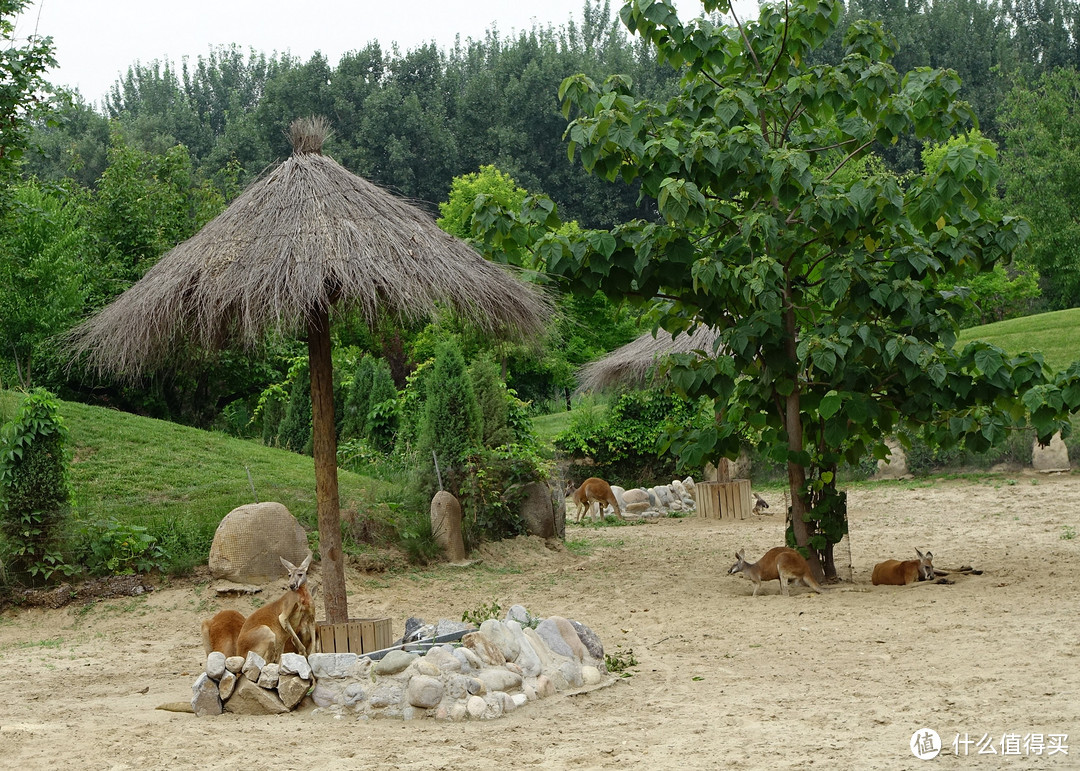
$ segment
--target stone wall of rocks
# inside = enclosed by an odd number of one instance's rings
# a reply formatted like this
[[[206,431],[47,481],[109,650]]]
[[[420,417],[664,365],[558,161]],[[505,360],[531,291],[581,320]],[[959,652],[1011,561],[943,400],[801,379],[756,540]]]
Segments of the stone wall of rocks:
[[[437,643],[432,639],[400,643],[400,647],[368,656],[346,653],[300,655],[283,654],[280,664],[266,663],[256,654],[226,659],[222,653],[210,653],[206,668],[193,685],[192,708],[196,715],[237,714],[278,714],[306,705],[336,714],[413,719],[427,717],[443,720],[490,719],[561,691],[601,685],[614,680],[606,671],[602,643],[588,627],[562,617],[534,618],[520,605],[513,606],[504,620],[485,620],[477,630],[463,633],[459,642]]]
[[[625,516],[646,518],[668,516],[673,513],[696,511],[695,493],[695,482],[693,477],[689,476],[682,480],[674,480],[669,484],[656,486],[649,488],[635,488],[627,490],[612,484],[611,488]]]

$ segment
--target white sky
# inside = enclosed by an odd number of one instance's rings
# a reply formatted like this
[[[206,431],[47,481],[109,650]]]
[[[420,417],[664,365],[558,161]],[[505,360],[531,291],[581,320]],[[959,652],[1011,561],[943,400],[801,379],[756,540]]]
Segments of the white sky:
[[[395,41],[403,51],[434,40],[442,49],[452,45],[455,37],[480,39],[493,24],[503,36],[533,27],[534,21],[541,26],[561,26],[572,18],[580,22],[585,0],[300,0],[185,0],[175,3],[152,0],[34,0],[19,19],[16,32],[19,38],[35,33],[53,36],[58,67],[46,77],[53,84],[77,88],[88,103],[99,103],[113,83],[135,62],[169,61],[178,67],[186,55],[193,61],[217,45],[237,44],[245,53],[251,48],[269,55],[287,52],[305,61],[318,49],[334,67],[344,52],[361,49],[376,39],[388,50]],[[687,20],[702,13],[699,0],[674,0],[681,17]],[[613,15],[623,3],[611,0]]]

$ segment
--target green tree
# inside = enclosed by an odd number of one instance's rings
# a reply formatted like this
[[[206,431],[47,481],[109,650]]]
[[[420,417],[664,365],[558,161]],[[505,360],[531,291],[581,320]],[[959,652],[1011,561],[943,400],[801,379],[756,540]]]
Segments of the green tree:
[[[513,442],[513,433],[509,425],[510,403],[505,384],[501,377],[499,366],[492,355],[484,353],[476,357],[469,365],[468,372],[479,409],[481,428],[481,440],[484,447],[494,448]]]
[[[438,347],[430,375],[426,379],[426,397],[418,445],[421,463],[426,467],[432,452],[437,460],[445,489],[455,491],[461,479],[463,462],[467,450],[479,444],[481,437],[481,419],[475,395],[466,371],[464,360],[456,344],[451,339]],[[427,480],[434,481],[435,474],[433,466]],[[428,500],[438,488],[431,484]]]
[[[289,391],[289,398],[284,415],[278,427],[277,442],[278,446],[299,453],[310,454],[310,447],[312,439],[312,411],[310,374],[306,359],[299,359],[294,362],[288,375]]]
[[[1080,74],[1074,69],[1060,69],[1043,76],[1033,88],[1018,84],[1009,94],[1002,111],[1001,125],[1007,151],[1003,156],[1006,203],[1032,223],[1031,260],[1043,277],[1042,287],[1049,309],[1062,309],[1080,306]]]
[[[529,192],[519,187],[509,175],[502,172],[493,165],[484,165],[476,172],[455,177],[451,183],[450,192],[447,200],[439,204],[440,216],[436,223],[446,232],[463,239],[471,237],[472,232],[471,221],[477,196],[483,195],[505,208],[518,211]]]
[[[1011,357],[984,342],[953,350],[963,298],[936,290],[941,281],[985,270],[1012,254],[1027,234],[1026,224],[1013,217],[992,218],[986,210],[998,175],[993,144],[975,137],[948,147],[939,168],[899,183],[893,174],[842,177],[838,169],[905,134],[941,142],[972,119],[970,109],[956,98],[961,83],[953,72],[920,68],[901,77],[889,63],[894,43],[879,24],[856,21],[845,34],[845,55],[838,64],[813,63],[812,53],[838,25],[841,6],[832,0],[763,5],[758,20],[729,27],[696,20],[683,25],[669,2],[632,0],[620,12],[629,29],[652,42],[661,60],[686,70],[681,97],[661,103],[635,99],[623,77],[600,84],[580,75],[562,85],[567,109],[577,113],[568,133],[572,150],[593,173],[640,182],[644,194],[655,197],[663,223],[633,221],[607,231],[584,232],[573,241],[552,232],[534,246],[552,272],[570,278],[578,291],[632,297],[654,304],[657,324],[672,333],[708,323],[721,330],[716,357],[674,356],[669,380],[682,394],[713,399],[719,410],[713,426],[672,431],[666,442],[685,464],[694,466],[718,454],[736,457],[741,433],[759,436],[762,451],[788,468],[793,543],[805,549],[816,570],[846,530],[844,497],[836,488],[837,466],[887,454],[884,439],[901,424],[926,424],[941,444],[963,439],[975,450],[1003,438],[1009,425],[1031,421],[1042,438],[1065,425],[1069,405],[1080,404],[1080,389],[1051,379],[1037,354]],[[552,223],[552,206],[527,204],[520,220]],[[505,225],[492,231],[492,249],[512,242],[516,233]],[[727,2],[703,0],[705,11],[728,10]]]
[[[55,66],[52,39],[48,37],[29,36],[24,43],[15,40],[15,23],[20,12],[29,4],[29,0],[0,0],[0,204],[2,204],[7,185],[17,169],[17,164],[25,149],[33,118],[47,108],[42,95],[47,86],[42,77],[48,68]]]
[[[13,207],[5,222],[0,225],[0,282],[5,288],[0,297],[0,360],[9,360],[13,365],[18,383],[28,390],[33,381],[35,359],[55,336],[72,326],[81,314],[85,297],[84,259],[88,248],[88,232],[81,222],[80,201],[61,190],[47,193],[35,179],[16,186],[12,198]]]

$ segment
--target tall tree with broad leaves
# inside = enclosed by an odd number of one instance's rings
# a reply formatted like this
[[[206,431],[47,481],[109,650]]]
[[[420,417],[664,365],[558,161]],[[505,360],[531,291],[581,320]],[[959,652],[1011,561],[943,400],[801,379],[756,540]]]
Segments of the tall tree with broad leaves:
[[[885,438],[902,424],[923,426],[937,443],[965,441],[976,450],[1002,439],[1010,426],[1033,424],[1043,440],[1066,426],[1069,409],[1080,405],[1079,364],[1056,381],[1037,354],[1010,355],[981,341],[955,351],[956,319],[965,306],[962,290],[939,292],[942,281],[988,270],[1012,253],[1028,234],[1025,221],[987,211],[998,172],[992,143],[977,137],[948,144],[938,169],[903,181],[889,173],[841,174],[853,162],[908,133],[942,143],[971,119],[971,108],[956,98],[961,84],[952,71],[922,68],[901,75],[889,64],[895,42],[878,23],[855,21],[845,33],[843,57],[836,63],[814,63],[811,54],[837,28],[841,8],[837,0],[811,0],[762,6],[757,20],[717,26],[704,19],[683,23],[669,1],[631,0],[620,11],[626,27],[653,43],[660,59],[687,71],[678,97],[659,103],[635,98],[623,77],[597,83],[584,76],[571,77],[561,87],[567,111],[576,116],[568,130],[571,153],[597,175],[640,183],[644,194],[655,197],[662,222],[632,221],[608,230],[562,235],[551,202],[528,200],[516,223],[553,229],[531,247],[579,292],[602,291],[653,305],[658,326],[671,334],[708,323],[720,331],[717,347],[704,355],[677,355],[668,369],[669,382],[685,396],[713,398],[718,417],[712,426],[675,429],[665,443],[689,467],[720,456],[736,457],[741,433],[752,432],[767,456],[786,465],[792,506],[789,540],[803,550],[818,574],[846,530],[845,495],[835,485],[839,463],[887,457]],[[521,233],[490,211],[473,219],[501,223],[490,230],[490,249],[517,248]],[[702,0],[706,12],[731,10],[725,0]]]
[[[42,77],[48,68],[55,66],[52,38],[33,35],[21,42],[15,39],[15,23],[20,12],[29,4],[29,0],[0,0],[0,203],[6,209],[7,187],[17,167],[17,163],[25,149],[32,118],[46,106],[43,96],[47,86]]]

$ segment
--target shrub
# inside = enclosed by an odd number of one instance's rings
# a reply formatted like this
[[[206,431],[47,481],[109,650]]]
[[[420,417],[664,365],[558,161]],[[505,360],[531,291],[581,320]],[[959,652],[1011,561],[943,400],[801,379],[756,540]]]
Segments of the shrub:
[[[422,468],[432,467],[428,460],[433,453],[438,460],[444,488],[454,490],[462,479],[462,461],[467,451],[479,444],[481,436],[481,423],[478,405],[459,349],[450,341],[439,346],[431,374],[427,379],[426,395],[418,444]],[[428,500],[435,494],[437,486],[433,466],[432,473],[423,475],[421,482]]]
[[[489,448],[497,447],[512,442],[513,436],[509,424],[510,398],[500,372],[499,365],[490,354],[481,354],[469,365],[469,375],[479,408],[482,440],[483,446]]]
[[[47,391],[38,387],[27,394],[11,423],[6,426],[0,439],[0,532],[4,539],[4,563],[13,576],[27,576],[33,581],[48,581],[57,571],[69,576],[77,570],[63,559],[60,548],[71,497],[68,477],[67,432],[59,413],[59,400]]]
[[[312,436],[312,412],[310,375],[307,361],[300,361],[291,368],[289,376],[289,400],[278,431],[277,440],[279,446],[300,453],[308,452]]]

